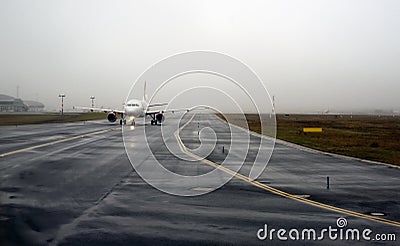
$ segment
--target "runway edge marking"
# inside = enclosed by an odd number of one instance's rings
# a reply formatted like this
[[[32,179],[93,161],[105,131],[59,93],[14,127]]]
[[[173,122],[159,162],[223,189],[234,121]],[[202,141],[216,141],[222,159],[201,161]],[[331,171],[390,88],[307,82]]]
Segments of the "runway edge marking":
[[[120,128],[111,128],[113,129],[108,129],[92,132],[75,136],[58,140],[42,144],[36,145],[29,147],[21,149],[8,152],[0,154],[0,157],[4,157],[15,154],[31,150],[35,149],[52,145],[81,138],[93,135],[95,135],[111,131]]]
[[[250,184],[277,195],[304,203],[321,208],[332,211],[352,216],[369,220],[382,223],[387,224],[394,226],[400,226],[400,222],[373,216],[364,214],[357,212],[341,208],[315,201],[305,198],[294,195],[272,187],[259,182],[254,180],[252,181],[247,177],[239,173],[237,173],[225,167],[196,155],[187,150],[186,146],[183,143],[178,133],[189,124],[195,116],[194,114],[189,120],[174,133],[175,137],[180,145],[180,149],[186,154],[206,164],[214,167]]]

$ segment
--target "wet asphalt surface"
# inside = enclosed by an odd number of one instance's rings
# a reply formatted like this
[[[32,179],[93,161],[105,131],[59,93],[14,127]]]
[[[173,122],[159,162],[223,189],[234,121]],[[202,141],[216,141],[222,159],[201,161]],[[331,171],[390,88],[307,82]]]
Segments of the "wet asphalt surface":
[[[94,121],[83,123],[55,124],[0,127],[0,154],[83,134],[109,129],[109,131],[8,155],[0,158],[0,245],[105,245],[109,244],[148,245],[209,245],[316,244],[320,245],[335,244],[382,244],[395,245],[395,242],[325,240],[319,241],[280,241],[276,237],[262,241],[257,238],[257,231],[266,224],[272,229],[312,228],[317,231],[330,226],[336,227],[336,220],[340,217],[347,218],[347,228],[370,228],[374,233],[394,233],[399,238],[399,227],[339,213],[276,195],[235,178],[217,190],[201,196],[183,197],[164,193],[145,183],[134,170],[126,154],[119,126],[105,121]],[[373,212],[383,213],[383,218],[400,222],[400,169],[305,151],[282,144],[276,144],[270,163],[257,181],[296,195],[310,195],[309,199],[342,208],[366,214]],[[207,159],[220,164],[229,152],[230,144],[227,140],[229,127],[212,115],[197,115],[180,133],[183,143],[189,148],[199,147],[198,125],[213,127],[218,138],[215,148]],[[214,168],[200,162],[189,163],[172,155],[161,141],[160,126],[147,126],[149,143],[156,157],[168,170],[187,175],[196,175],[211,172]],[[247,176],[257,149],[258,137],[251,135],[250,151],[240,172]],[[140,150],[140,141],[136,144],[135,161],[146,163],[148,156]],[[330,189],[326,187],[326,176],[330,176]],[[170,124],[178,119],[167,119],[165,124]],[[136,131],[144,125],[136,125]],[[222,153],[222,145],[227,150]]]

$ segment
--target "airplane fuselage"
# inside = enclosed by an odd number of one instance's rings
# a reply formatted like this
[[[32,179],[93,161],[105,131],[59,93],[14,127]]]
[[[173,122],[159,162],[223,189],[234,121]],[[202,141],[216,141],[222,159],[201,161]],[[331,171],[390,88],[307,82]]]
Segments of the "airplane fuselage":
[[[145,111],[147,106],[146,102],[142,100],[132,99],[126,102],[124,110],[125,112],[125,117],[129,118],[144,117],[145,115]]]

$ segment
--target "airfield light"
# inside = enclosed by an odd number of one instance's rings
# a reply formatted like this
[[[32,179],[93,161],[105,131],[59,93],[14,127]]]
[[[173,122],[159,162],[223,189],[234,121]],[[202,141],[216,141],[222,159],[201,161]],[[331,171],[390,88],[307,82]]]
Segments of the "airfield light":
[[[63,117],[64,105],[64,97],[67,95],[63,94],[59,94],[59,96],[61,99],[61,114]]]

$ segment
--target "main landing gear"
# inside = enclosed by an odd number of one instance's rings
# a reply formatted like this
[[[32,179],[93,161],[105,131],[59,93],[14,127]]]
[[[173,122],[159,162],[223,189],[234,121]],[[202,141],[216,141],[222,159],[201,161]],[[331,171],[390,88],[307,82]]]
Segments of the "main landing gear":
[[[126,119],[120,119],[120,125],[124,124],[125,126],[126,124]]]

